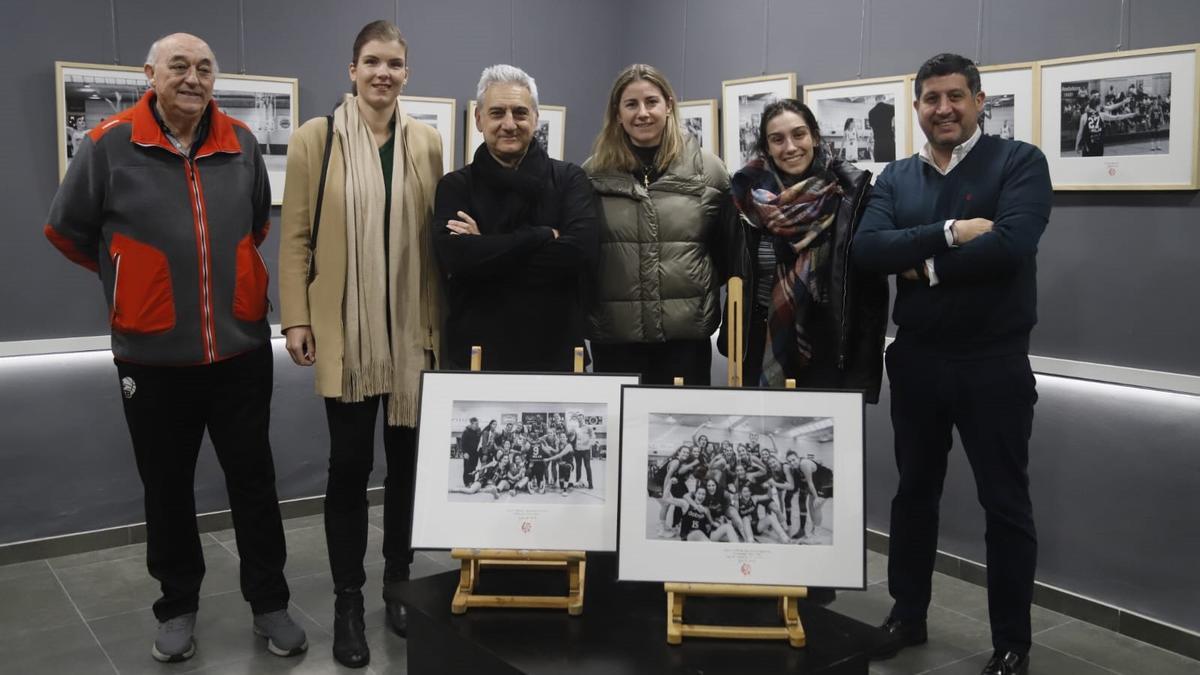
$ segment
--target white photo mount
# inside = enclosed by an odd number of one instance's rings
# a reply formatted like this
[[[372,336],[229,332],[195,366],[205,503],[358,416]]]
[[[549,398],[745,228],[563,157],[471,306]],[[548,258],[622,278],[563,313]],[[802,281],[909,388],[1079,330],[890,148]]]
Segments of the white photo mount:
[[[912,104],[906,77],[896,76],[807,85],[804,86],[804,101],[814,114],[820,127],[822,142],[837,155],[853,163],[860,169],[870,171],[874,180],[889,162],[905,158],[910,152],[908,141],[908,130]],[[892,106],[888,130],[881,130],[884,141],[878,151],[876,147],[876,130],[869,127],[877,106]],[[886,144],[886,137],[890,134],[893,142]],[[842,155],[853,152],[854,157]]]
[[[701,148],[719,157],[721,153],[719,141],[717,103],[715,99],[704,99],[702,100],[681,101],[676,104],[676,112],[681,131],[695,135],[700,142]]]
[[[1040,108],[1039,67],[1036,62],[979,66],[981,89],[987,97],[989,107],[985,112],[984,133],[1038,145],[1040,141]],[[909,154],[917,152],[927,142],[917,114],[911,110],[915,95],[915,74],[908,77],[908,95],[907,104],[910,109],[910,131]]]
[[[454,171],[455,141],[456,100],[452,98],[440,98],[402,95],[397,98],[404,113],[415,119],[431,126],[436,130],[441,138],[442,146],[443,174]]]
[[[565,128],[566,106],[538,104],[540,137],[550,159],[565,160]],[[468,104],[466,114],[466,138],[464,148],[464,165],[472,163],[477,148],[484,142],[483,134],[478,129],[475,122],[476,100],[471,100]]]

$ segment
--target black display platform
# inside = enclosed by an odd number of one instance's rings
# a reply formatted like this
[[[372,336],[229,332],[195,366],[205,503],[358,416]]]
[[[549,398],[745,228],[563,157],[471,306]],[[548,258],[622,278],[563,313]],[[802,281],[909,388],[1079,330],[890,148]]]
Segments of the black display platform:
[[[867,653],[884,638],[880,630],[818,606],[800,602],[799,609],[809,645],[796,650],[783,641],[754,641],[687,638],[678,647],[666,644],[666,598],[662,584],[616,582],[615,554],[588,554],[584,615],[572,617],[564,610],[537,610],[473,608],[463,615],[451,615],[449,606],[460,575],[456,570],[406,583],[400,593],[409,610],[408,671],[416,675],[483,673],[493,674],[660,675],[671,673],[705,675],[760,673],[867,674]],[[702,598],[688,600],[684,621],[694,623],[733,623],[779,625],[772,601]],[[566,593],[565,574],[487,569],[478,587],[478,592],[519,594]]]

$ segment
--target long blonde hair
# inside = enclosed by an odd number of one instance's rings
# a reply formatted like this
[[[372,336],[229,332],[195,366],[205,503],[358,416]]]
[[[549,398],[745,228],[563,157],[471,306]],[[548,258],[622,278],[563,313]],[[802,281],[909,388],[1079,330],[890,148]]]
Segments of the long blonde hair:
[[[640,167],[641,163],[632,150],[626,134],[620,122],[619,107],[622,93],[629,84],[639,80],[646,81],[658,88],[672,109],[667,115],[662,137],[655,159],[655,167],[659,173],[665,172],[683,150],[684,141],[678,120],[677,99],[671,86],[664,74],[652,66],[644,64],[633,64],[622,70],[614,82],[610,94],[603,125],[593,145],[591,167],[599,171],[634,171]]]

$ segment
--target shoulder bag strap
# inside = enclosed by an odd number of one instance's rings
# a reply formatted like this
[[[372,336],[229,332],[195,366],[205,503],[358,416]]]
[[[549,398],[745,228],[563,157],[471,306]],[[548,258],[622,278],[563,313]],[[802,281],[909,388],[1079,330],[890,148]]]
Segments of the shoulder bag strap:
[[[322,164],[317,199],[309,243],[309,267],[307,280],[310,284],[316,275],[315,253],[318,237],[322,208],[333,137],[333,115],[326,115],[327,131],[323,154]]]

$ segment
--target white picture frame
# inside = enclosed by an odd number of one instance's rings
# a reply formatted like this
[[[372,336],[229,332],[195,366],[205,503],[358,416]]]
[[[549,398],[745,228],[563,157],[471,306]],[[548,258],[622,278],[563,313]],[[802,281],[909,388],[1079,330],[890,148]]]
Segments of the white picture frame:
[[[442,140],[443,173],[449,173],[454,170],[455,153],[455,140],[456,100],[452,98],[443,98],[400,95],[398,99],[404,112],[414,119],[425,123],[435,128]]]
[[[565,129],[566,107],[546,104],[539,104],[539,128],[535,133],[535,140],[542,142],[550,158],[563,161],[565,154]],[[466,115],[466,140],[464,146],[464,165],[471,163],[478,147],[485,141],[474,120],[477,101],[471,100],[468,104]]]
[[[617,541],[620,386],[639,382],[637,375],[575,374],[547,374],[428,371],[422,374],[419,418],[417,482],[413,519],[412,547],[424,549],[477,548],[615,551]],[[592,487],[569,487],[564,497],[560,489],[514,490],[512,495],[487,490],[484,476],[473,494],[462,494],[473,486],[464,483],[460,438],[471,417],[478,417],[481,430],[494,418],[502,431],[508,420],[528,426],[531,432],[561,423],[588,428],[577,434],[595,441],[591,466]],[[493,476],[493,487],[503,487]]]
[[[731,174],[741,169],[757,155],[755,148],[762,109],[773,101],[797,96],[795,73],[781,73],[723,81],[721,105],[723,112],[721,123],[722,157]]]
[[[804,85],[804,101],[817,119],[823,142],[833,157],[841,157],[872,173],[872,179],[876,178],[887,164],[910,154],[908,139],[909,118],[912,108],[907,77],[898,76]],[[875,128],[886,126],[882,131]]]
[[[1197,124],[1200,114],[1197,45],[1193,44],[1041,61],[1041,124],[1042,144],[1055,190],[1192,190],[1200,188]],[[1087,104],[1082,95],[1097,91],[1105,111],[1118,119],[1097,122],[1101,139],[1098,155],[1089,155],[1089,143],[1083,142],[1077,152],[1076,141]],[[1096,152],[1097,145],[1091,144],[1090,151]]]
[[[59,181],[64,177],[75,146],[89,130],[99,125],[103,119],[135,105],[149,87],[143,68],[139,67],[57,61],[55,65],[56,86],[55,90],[58,130]],[[299,83],[297,78],[244,75],[219,73],[214,83],[213,98],[222,111],[247,124],[258,141],[268,172],[273,206],[282,205],[285,180],[287,147],[298,121],[299,101]]]
[[[985,110],[981,117],[981,126],[987,134],[1038,145],[1040,128],[1039,119],[1040,90],[1038,86],[1039,68],[1036,62],[979,66],[981,87],[986,96]],[[926,142],[926,138],[920,126],[918,115],[913,110],[910,115],[910,129],[909,154],[917,152]],[[910,108],[915,100],[915,74],[908,77],[908,101]]]
[[[690,133],[698,138],[703,149],[719,157],[721,153],[719,141],[717,103],[715,99],[681,101],[676,104],[677,118],[681,130],[686,134]]]
[[[768,389],[626,386],[622,393],[622,450],[619,579],[633,581],[825,586],[860,589],[865,587],[864,406],[863,392]],[[830,498],[809,506],[824,516],[809,521],[802,539],[788,531],[798,520],[794,507],[783,523],[784,537],[767,524],[770,506],[751,507],[764,532],[755,531],[755,541],[736,541],[706,541],[694,534],[686,514],[677,534],[661,522],[663,503],[699,498],[697,470],[680,482],[670,482],[660,460],[678,451],[677,444],[700,445],[699,433],[719,442],[768,444],[764,436],[776,439],[765,454],[786,457],[789,449],[829,470],[825,482],[815,478],[817,488]],[[710,477],[719,485],[732,470],[714,458],[723,452],[710,449],[704,477],[706,491]],[[654,497],[654,482],[671,483]],[[726,522],[704,534],[718,537],[718,530],[731,524]],[[728,506],[710,505],[716,512]],[[735,483],[726,485],[741,493]],[[696,425],[701,418],[709,423]]]

